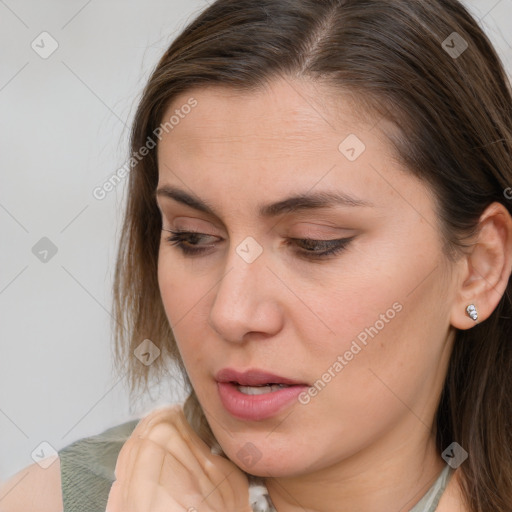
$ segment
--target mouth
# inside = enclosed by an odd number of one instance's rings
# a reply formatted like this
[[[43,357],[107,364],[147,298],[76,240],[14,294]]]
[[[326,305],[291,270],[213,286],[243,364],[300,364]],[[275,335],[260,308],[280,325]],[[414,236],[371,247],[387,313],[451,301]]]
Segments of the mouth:
[[[258,421],[275,415],[292,402],[309,384],[261,370],[253,369],[242,372],[229,368],[225,368],[217,373],[215,377],[221,402],[230,414],[240,419]]]
[[[231,382],[231,384],[235,385],[240,392],[247,395],[257,395],[269,393],[277,391],[284,388],[291,387],[290,385],[282,384],[270,384],[258,386],[243,386],[235,382]]]
[[[309,384],[261,370],[257,369],[250,369],[242,372],[231,368],[224,368],[216,374],[216,381],[222,383],[231,383],[243,387],[250,387],[252,388],[276,386],[287,387],[298,385],[304,386]]]

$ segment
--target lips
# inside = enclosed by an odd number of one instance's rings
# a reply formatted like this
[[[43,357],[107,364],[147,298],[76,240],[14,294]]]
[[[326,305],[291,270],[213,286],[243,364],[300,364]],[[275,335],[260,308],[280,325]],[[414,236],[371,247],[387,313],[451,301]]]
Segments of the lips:
[[[261,370],[251,369],[242,372],[229,368],[224,368],[216,374],[218,396],[225,410],[238,420],[251,421],[263,421],[271,418],[279,414],[288,408],[298,404],[297,397],[307,388],[308,384]],[[267,386],[271,384],[276,384],[276,386]]]
[[[264,371],[256,369],[250,369],[243,372],[230,368],[224,368],[217,373],[215,377],[216,381],[222,383],[235,383],[244,386],[261,386],[271,384],[283,384],[291,386],[298,385],[308,385],[308,384]]]

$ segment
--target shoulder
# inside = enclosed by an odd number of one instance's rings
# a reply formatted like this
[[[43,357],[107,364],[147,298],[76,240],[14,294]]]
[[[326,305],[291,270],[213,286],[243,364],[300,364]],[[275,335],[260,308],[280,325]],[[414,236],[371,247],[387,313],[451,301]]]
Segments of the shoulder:
[[[29,510],[33,512],[63,512],[63,504],[61,490],[61,485],[60,462],[58,458],[50,466],[44,469],[37,464],[33,464],[25,468],[14,475],[5,483],[0,486],[0,510],[3,512],[25,512]]]
[[[43,469],[36,464],[29,466],[12,477],[0,490],[0,509],[4,512],[30,511],[35,512],[77,512],[85,510],[92,512],[100,511],[104,512],[111,486],[115,478],[114,472],[118,454],[124,444],[140,420],[133,420],[108,429],[99,434],[77,440],[60,450],[58,459],[47,469]]]

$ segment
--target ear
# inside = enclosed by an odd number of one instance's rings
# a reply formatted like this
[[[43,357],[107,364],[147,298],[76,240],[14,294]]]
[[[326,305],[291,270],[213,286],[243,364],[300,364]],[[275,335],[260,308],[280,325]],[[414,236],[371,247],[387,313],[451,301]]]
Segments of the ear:
[[[497,306],[507,287],[512,270],[512,217],[506,208],[498,202],[494,202],[486,208],[480,218],[476,238],[470,252],[462,258],[458,292],[451,314],[451,324],[458,329],[468,329],[488,318]],[[466,309],[469,304],[474,304],[478,314],[477,323],[467,315]]]

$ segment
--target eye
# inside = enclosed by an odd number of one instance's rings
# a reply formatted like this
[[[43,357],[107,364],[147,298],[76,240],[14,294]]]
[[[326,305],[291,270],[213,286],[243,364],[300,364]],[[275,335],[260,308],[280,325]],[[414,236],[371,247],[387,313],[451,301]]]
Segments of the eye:
[[[206,238],[218,238],[216,237],[196,232],[163,229],[163,231],[167,231],[171,233],[171,236],[166,237],[166,241],[170,243],[171,245],[176,246],[186,255],[196,255],[207,250],[209,246],[205,247],[197,247],[199,240]]]
[[[310,259],[320,259],[335,255],[343,251],[354,237],[330,240],[318,240],[307,238],[302,239],[298,238],[287,238],[284,245],[298,247],[299,249],[295,251],[299,256]],[[185,255],[190,256],[198,256],[211,248],[212,244],[200,246],[199,241],[206,239],[214,239],[219,237],[196,232],[164,229],[163,230],[171,233],[171,236],[166,237],[166,240],[170,245],[175,246]]]
[[[318,259],[325,258],[329,256],[334,256],[343,251],[354,237],[338,239],[318,240],[307,238],[302,239],[298,238],[287,238],[285,244],[288,245],[296,245],[305,249],[296,251],[299,254],[311,259]]]

